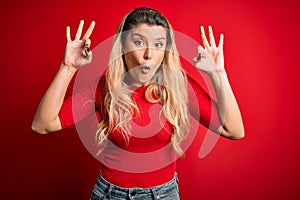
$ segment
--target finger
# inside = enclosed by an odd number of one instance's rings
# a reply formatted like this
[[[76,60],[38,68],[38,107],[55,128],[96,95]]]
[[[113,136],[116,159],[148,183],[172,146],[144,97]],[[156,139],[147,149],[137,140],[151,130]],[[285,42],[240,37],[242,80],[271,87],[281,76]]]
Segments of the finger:
[[[203,47],[199,45],[197,48],[199,54],[200,52],[202,56],[202,58],[205,58],[209,56],[207,52]]]
[[[83,55],[85,58],[87,62],[86,64],[90,63],[92,60],[92,52],[88,46],[87,48],[85,48],[84,52],[83,50]]]
[[[198,45],[200,46],[197,46],[197,50],[198,54],[197,56],[193,58],[194,63],[200,62],[203,54],[202,51],[204,50],[202,46]]]
[[[91,40],[90,39],[86,39],[84,43],[84,46],[85,48],[90,47],[91,43]]]
[[[201,53],[205,51],[205,49],[201,46],[200,45],[197,47],[198,53]]]
[[[88,46],[85,50],[87,56],[91,56],[92,54],[92,52],[90,48]]]
[[[87,58],[86,58],[89,64],[90,62],[91,64],[92,58],[92,52],[91,50],[88,54]]]
[[[220,34],[220,38],[218,46],[219,49],[223,50],[224,40],[224,34]]]
[[[85,40],[85,41],[82,48],[82,52],[84,57],[86,57],[91,53],[90,44],[91,46],[91,41],[92,40],[89,39]]]
[[[194,57],[193,60],[194,64],[198,63],[199,61],[200,60],[196,57]]]
[[[213,33],[212,26],[209,26],[208,28],[210,43],[211,46],[216,47],[216,45]]]
[[[92,52],[90,48],[88,47],[86,47],[82,52],[84,57],[87,57],[92,54]]]
[[[83,19],[82,21],[81,19],[80,22],[75,36],[75,40],[79,40],[81,36],[84,23]]]
[[[196,63],[200,62],[204,59],[208,57],[207,51],[201,46],[199,46],[197,47],[198,53],[198,55],[197,56],[193,58],[194,63]]]
[[[202,25],[200,28],[200,34],[202,42],[205,48],[209,48],[210,46],[208,42],[205,34],[204,28]]]
[[[89,39],[87,39],[85,43],[85,50],[87,54],[91,53],[91,49],[90,48],[91,44],[91,40]]]
[[[70,27],[68,25],[66,28],[66,38],[67,42],[71,41],[70,31]]]
[[[83,37],[83,41],[84,40],[88,39],[91,35],[95,26],[95,21],[92,21],[88,29]]]

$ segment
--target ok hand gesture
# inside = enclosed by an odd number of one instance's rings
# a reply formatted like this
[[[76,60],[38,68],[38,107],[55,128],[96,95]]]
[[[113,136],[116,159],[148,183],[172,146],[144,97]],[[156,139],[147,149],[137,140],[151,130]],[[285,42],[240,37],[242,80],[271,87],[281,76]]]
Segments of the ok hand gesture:
[[[72,67],[76,68],[76,69],[84,65],[89,64],[92,60],[92,53],[90,49],[91,41],[89,38],[91,35],[95,25],[95,24],[94,20],[90,25],[88,29],[82,38],[81,38],[84,22],[85,21],[81,20],[78,27],[74,40],[71,39],[70,33],[70,29],[69,25],[66,29],[66,38],[67,42],[65,52],[63,63],[65,66]]]
[[[222,34],[221,33],[220,38],[218,46],[216,46],[216,45],[213,33],[212,28],[210,25],[208,28],[209,43],[208,41],[205,34],[204,28],[202,25],[200,29],[201,35],[201,39],[204,46],[204,49],[202,46],[198,46],[198,56],[193,59],[195,67],[207,73],[222,71],[224,70],[224,60],[223,47],[224,35]]]

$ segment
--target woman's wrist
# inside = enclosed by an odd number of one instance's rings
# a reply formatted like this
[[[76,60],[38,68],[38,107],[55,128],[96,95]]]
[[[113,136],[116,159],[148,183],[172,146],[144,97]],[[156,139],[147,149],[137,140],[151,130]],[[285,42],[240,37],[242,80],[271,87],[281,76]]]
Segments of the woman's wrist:
[[[211,78],[222,76],[227,76],[226,70],[223,68],[224,69],[219,69],[212,71],[207,72],[208,76]]]
[[[221,82],[227,81],[228,79],[227,74],[225,70],[226,69],[221,69],[223,70],[217,70],[209,72],[208,75],[213,84],[215,88],[216,89],[220,87],[221,87]]]
[[[60,66],[60,70],[63,70],[71,73],[75,73],[77,70],[77,68],[71,65],[65,64],[65,62],[63,61]]]

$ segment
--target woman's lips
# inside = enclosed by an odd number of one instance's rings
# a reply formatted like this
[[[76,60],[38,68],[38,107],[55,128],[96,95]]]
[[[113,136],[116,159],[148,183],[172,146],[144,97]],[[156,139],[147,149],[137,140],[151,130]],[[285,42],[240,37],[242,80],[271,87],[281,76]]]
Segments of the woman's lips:
[[[141,67],[141,71],[143,74],[147,74],[150,70],[150,66],[146,65],[145,65]]]

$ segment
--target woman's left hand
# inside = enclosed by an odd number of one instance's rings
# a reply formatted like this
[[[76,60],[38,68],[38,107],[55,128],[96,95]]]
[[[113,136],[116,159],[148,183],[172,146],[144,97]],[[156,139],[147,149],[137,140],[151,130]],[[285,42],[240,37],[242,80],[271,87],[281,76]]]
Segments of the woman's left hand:
[[[205,72],[209,74],[213,72],[219,72],[224,71],[224,60],[223,47],[224,35],[222,34],[221,33],[220,38],[218,46],[216,46],[216,44],[211,26],[208,27],[208,29],[209,43],[208,41],[205,34],[204,28],[202,25],[200,28],[201,35],[201,39],[204,46],[204,49],[203,47],[199,45],[198,48],[198,56],[193,59],[195,67],[200,70]]]
[[[218,73],[225,71],[224,66],[223,43],[224,37],[221,33],[218,47],[216,45],[211,26],[208,27],[209,43],[206,38],[203,26],[201,26],[201,37],[204,47],[198,46],[198,56],[194,60],[195,67],[205,72],[209,75],[214,87],[215,92],[217,97],[217,108],[221,125],[220,129],[217,132],[221,134],[222,136],[233,139],[240,139],[244,137],[244,130],[243,123],[239,107],[236,100],[232,90],[226,73]]]

